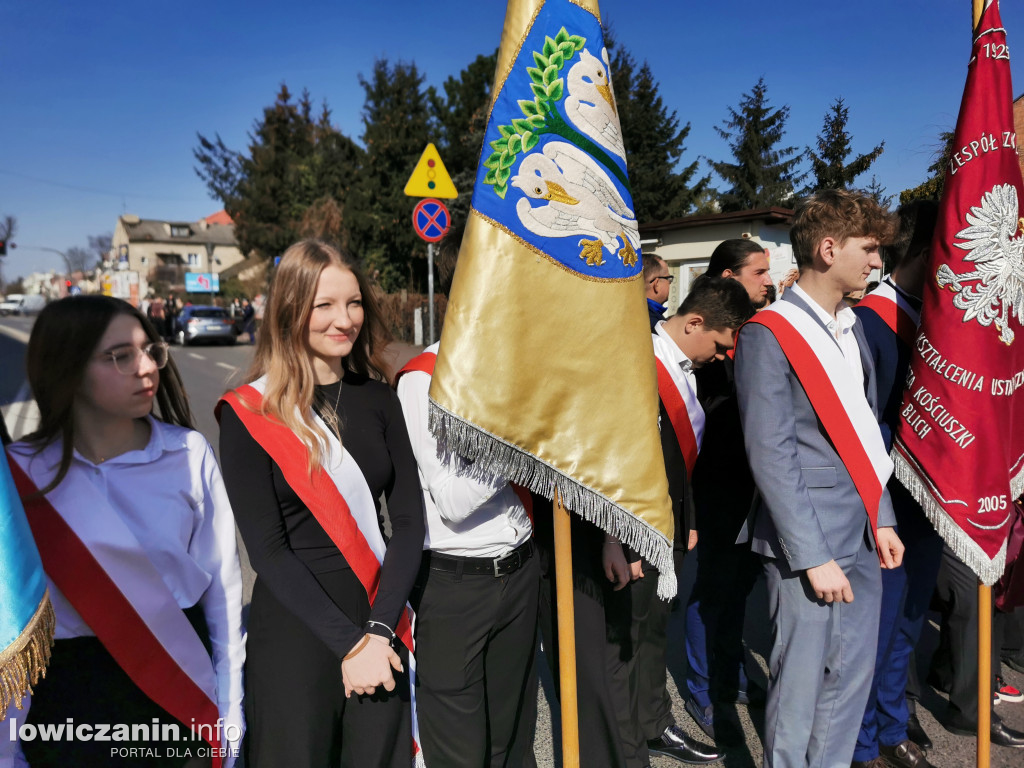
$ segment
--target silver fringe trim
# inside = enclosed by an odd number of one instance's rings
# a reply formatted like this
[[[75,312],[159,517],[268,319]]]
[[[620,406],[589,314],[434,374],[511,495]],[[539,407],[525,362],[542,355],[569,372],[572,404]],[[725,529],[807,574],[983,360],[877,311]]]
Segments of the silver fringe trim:
[[[930,490],[904,456],[893,449],[891,455],[894,465],[894,474],[920,505],[931,523],[944,541],[958,558],[975,572],[983,584],[990,587],[1001,578],[1004,573],[1007,547],[1005,541],[996,556],[990,559],[965,530],[958,525],[945,511]],[[1024,483],[1024,473],[1020,473],[1011,483],[1015,499],[1020,493],[1019,484]]]
[[[478,477],[499,476],[552,500],[556,487],[565,507],[619,540],[642,556],[657,569],[659,576],[657,594],[663,600],[671,600],[677,592],[672,543],[659,531],[614,502],[547,464],[527,451],[506,441],[455,415],[431,399],[429,405],[429,427],[444,449],[458,454],[473,463],[469,474]]]

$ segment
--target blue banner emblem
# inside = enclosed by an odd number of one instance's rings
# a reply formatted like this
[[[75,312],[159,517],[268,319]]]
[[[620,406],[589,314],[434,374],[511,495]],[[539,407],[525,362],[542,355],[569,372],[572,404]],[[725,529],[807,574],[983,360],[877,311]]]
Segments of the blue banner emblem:
[[[609,61],[599,21],[592,14],[572,4],[546,4],[537,15],[496,98],[489,119],[473,197],[473,208],[537,252],[590,279],[628,279],[640,273],[640,242],[626,170],[625,152],[611,83]]]

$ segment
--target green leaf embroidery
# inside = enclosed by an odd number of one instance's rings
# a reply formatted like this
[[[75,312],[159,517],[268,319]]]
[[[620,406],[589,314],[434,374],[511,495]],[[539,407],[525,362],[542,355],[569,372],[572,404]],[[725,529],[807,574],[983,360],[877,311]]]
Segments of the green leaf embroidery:
[[[531,83],[531,89],[535,96],[541,99],[547,99],[547,90],[545,85],[536,83]]]
[[[484,183],[492,185],[496,183],[496,177],[497,169],[492,168],[485,174]]]
[[[528,117],[536,115],[539,113],[539,109],[534,101],[523,100],[519,100],[518,103],[523,113]],[[545,91],[545,97],[547,94]]]
[[[516,157],[515,153],[509,153],[507,151],[501,155],[499,166],[499,170],[509,169],[514,163]]]
[[[512,123],[513,127],[517,133],[521,134],[525,131],[530,129],[530,125],[526,119],[518,118],[513,118]]]
[[[530,151],[536,146],[539,141],[540,135],[533,133],[535,134],[530,134],[528,138],[524,137],[524,151]]]
[[[513,135],[514,131],[508,126],[503,125],[499,125],[498,129],[502,136],[502,137],[507,138]]]
[[[576,50],[574,45],[570,42],[567,42],[560,44],[558,50],[563,55],[565,59],[570,59],[574,55]]]
[[[495,172],[498,183],[504,184],[509,178],[511,176],[511,172],[509,168],[500,168]]]
[[[569,36],[565,27],[562,27],[559,32],[555,35],[554,41],[556,44],[560,44],[569,40]]]
[[[494,169],[498,167],[498,162],[500,158],[501,152],[493,152],[483,164],[486,167],[490,169]]]
[[[534,135],[532,131],[526,131],[521,137],[521,144],[523,149],[525,150],[526,146],[529,142],[530,138]]]
[[[543,85],[544,83],[543,70],[537,67],[528,67],[527,72],[534,83]]]
[[[563,92],[563,79],[559,78],[559,79],[550,84],[547,88],[547,95],[550,100],[557,102],[562,98]]]
[[[537,67],[544,71],[549,64],[546,56],[536,52],[533,52],[533,57]]]
[[[543,46],[542,52],[544,56],[550,57],[556,50],[556,47],[554,42],[551,37],[547,37]]]
[[[523,143],[523,138],[518,135],[515,135],[509,139],[508,148],[508,152],[515,156],[522,149]]]
[[[558,78],[559,72],[559,68],[553,65],[549,65],[543,72],[543,84],[546,86]]]
[[[543,115],[535,115],[530,117],[527,121],[532,128],[540,128],[545,126],[545,119]]]
[[[572,35],[568,38],[570,42],[572,42],[577,52],[578,51],[583,48],[586,42],[585,38],[577,35]]]
[[[500,197],[498,198],[504,199],[507,191],[507,186],[503,184],[501,185],[495,185],[494,189],[495,193]]]
[[[564,57],[561,51],[556,50],[549,56],[549,60],[550,64],[556,66],[560,69],[564,66]]]

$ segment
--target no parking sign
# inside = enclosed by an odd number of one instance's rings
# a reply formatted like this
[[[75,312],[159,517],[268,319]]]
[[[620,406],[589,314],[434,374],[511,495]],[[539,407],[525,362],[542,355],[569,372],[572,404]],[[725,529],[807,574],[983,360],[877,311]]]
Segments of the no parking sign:
[[[451,218],[447,207],[439,200],[432,198],[427,198],[420,201],[416,206],[413,213],[413,223],[416,233],[425,241],[432,243],[440,241],[448,231],[451,222]]]

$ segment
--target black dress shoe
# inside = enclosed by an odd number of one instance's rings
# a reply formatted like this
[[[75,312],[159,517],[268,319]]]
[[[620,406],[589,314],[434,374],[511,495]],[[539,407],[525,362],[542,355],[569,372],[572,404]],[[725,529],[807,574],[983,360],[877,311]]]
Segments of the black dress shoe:
[[[1008,727],[993,714],[990,735],[991,744],[1013,748],[1024,748],[1024,733]],[[977,725],[972,723],[959,713],[954,713],[943,724],[948,731],[957,735],[972,736],[977,736]]]
[[[912,740],[908,739],[894,746],[879,745],[880,756],[887,760],[888,764],[894,768],[934,768],[928,761],[923,750]]]
[[[933,744],[930,738],[922,727],[915,713],[910,713],[906,724],[908,738],[924,750],[928,750],[933,748]]]
[[[709,764],[722,759],[722,755],[713,748],[704,745],[692,739],[681,729],[675,725],[669,725],[659,738],[646,741],[650,753],[671,757],[686,764],[699,765]]]

